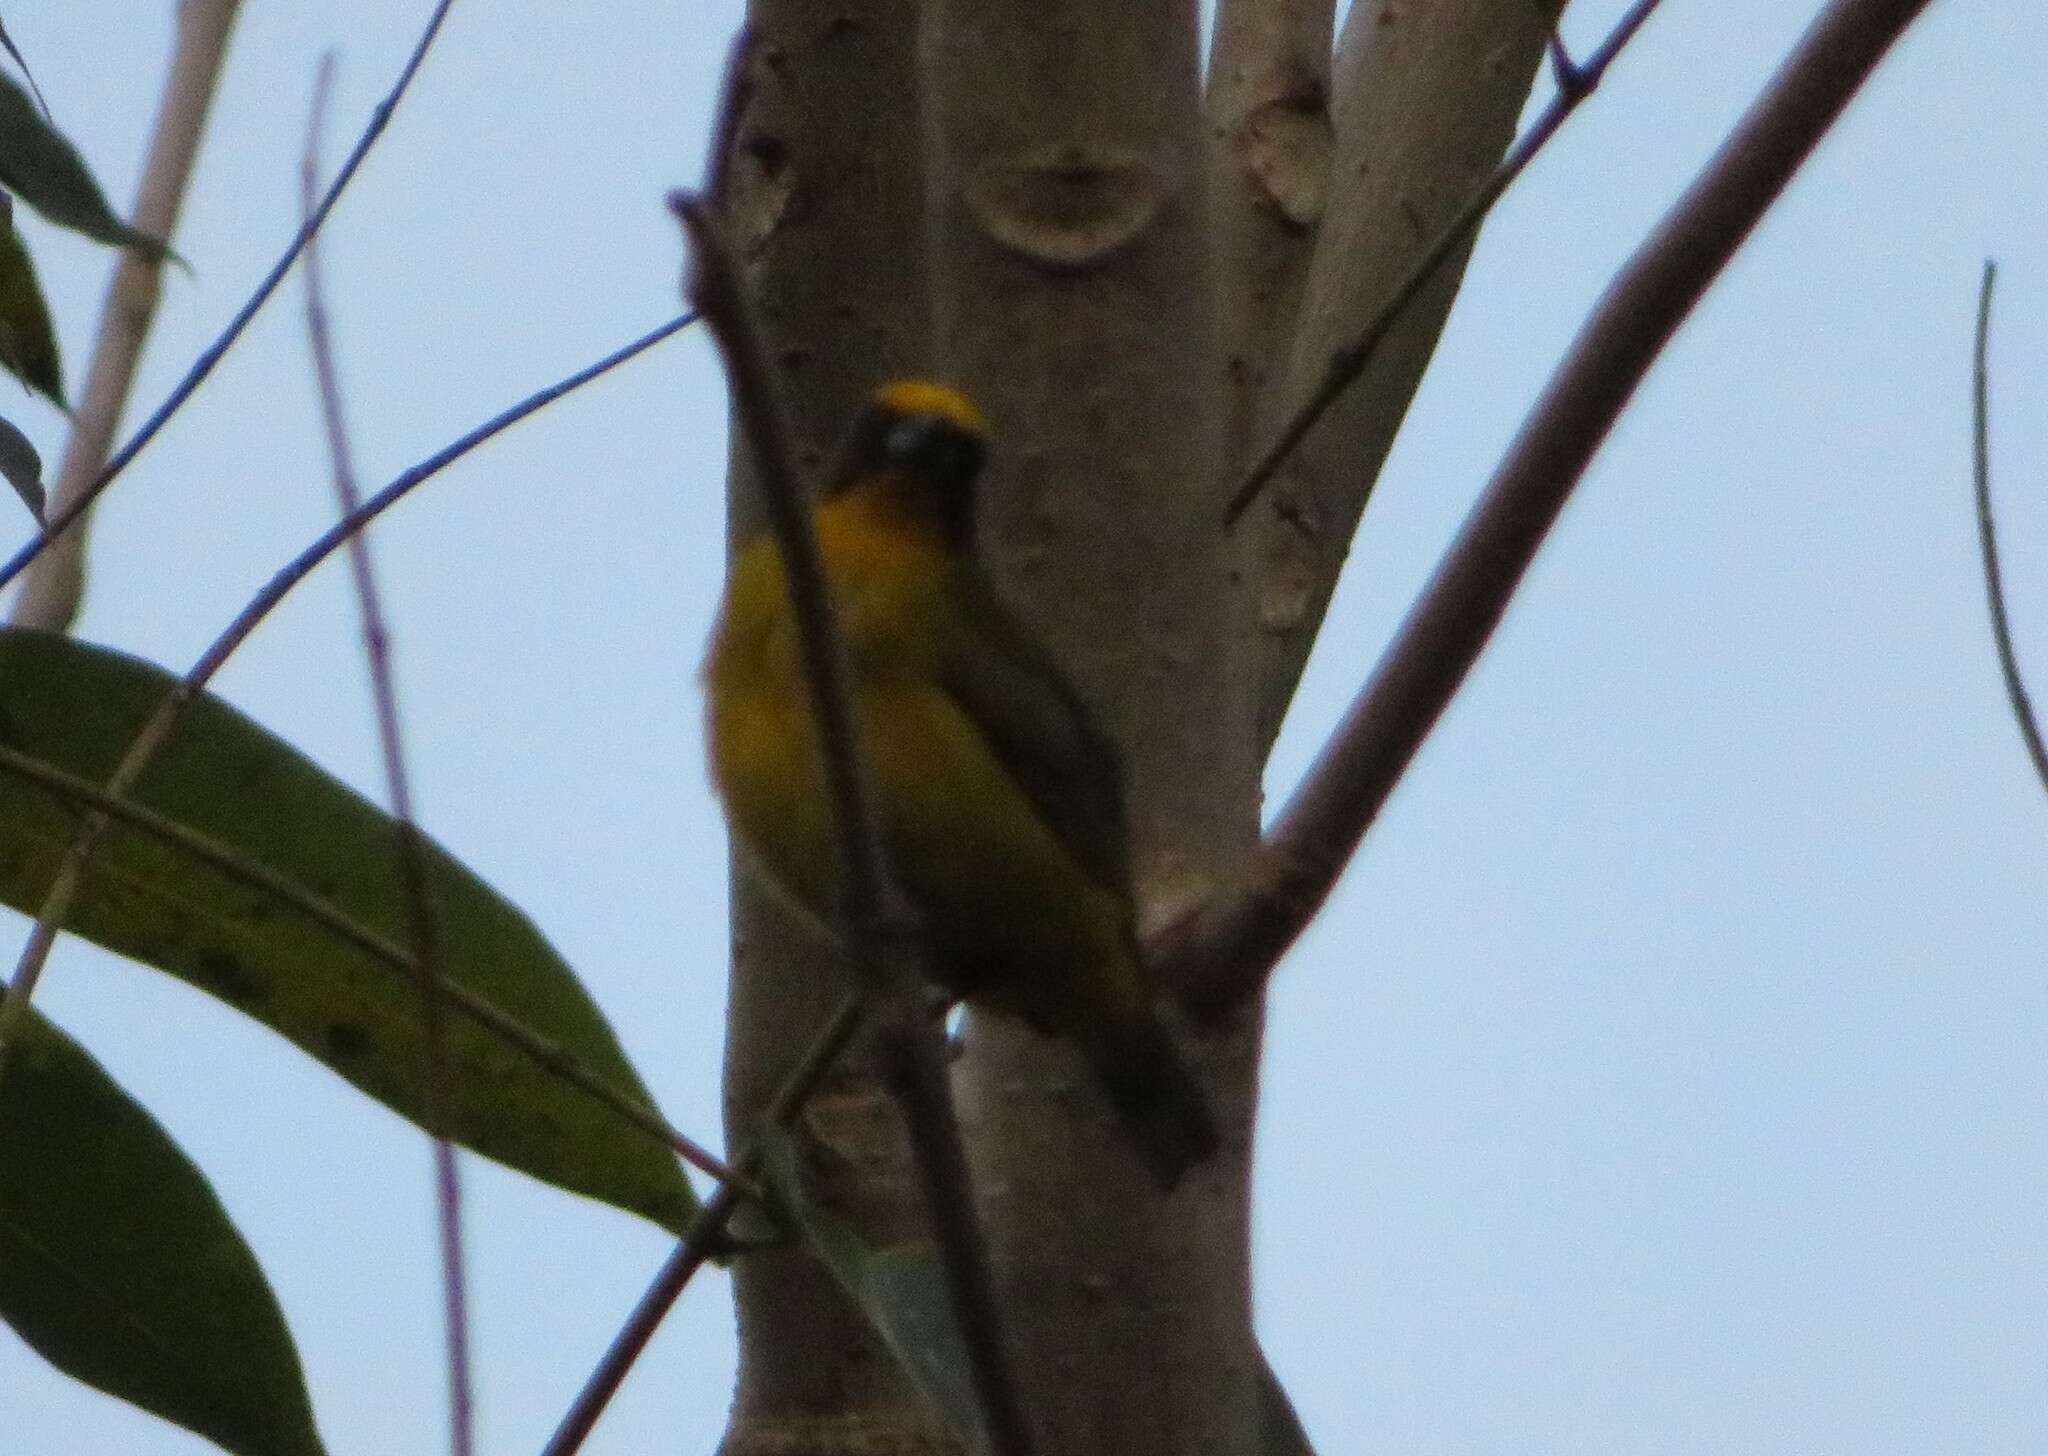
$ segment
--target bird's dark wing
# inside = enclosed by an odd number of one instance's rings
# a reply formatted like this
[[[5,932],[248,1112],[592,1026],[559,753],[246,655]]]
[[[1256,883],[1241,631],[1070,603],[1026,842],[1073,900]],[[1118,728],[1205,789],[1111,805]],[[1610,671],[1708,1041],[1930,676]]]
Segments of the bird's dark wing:
[[[962,561],[951,574],[957,616],[953,634],[942,646],[941,684],[985,736],[1000,763],[1089,877],[1127,899],[1131,893],[1121,765],[1116,750],[1045,649],[1032,637],[975,563]]]

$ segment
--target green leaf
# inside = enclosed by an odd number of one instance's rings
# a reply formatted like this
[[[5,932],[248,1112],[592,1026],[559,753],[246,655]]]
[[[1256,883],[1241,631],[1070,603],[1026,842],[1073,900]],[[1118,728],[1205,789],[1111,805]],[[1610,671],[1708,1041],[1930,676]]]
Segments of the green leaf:
[[[75,1042],[31,1010],[14,1043],[0,1087],[0,1315],[33,1348],[65,1373],[212,1440],[237,1456],[318,1456],[322,1452],[295,1347],[271,1287],[205,1178],[157,1123]]]
[[[50,115],[47,103],[43,98],[24,57],[4,28],[4,24],[0,24],[0,45],[22,70],[31,87],[35,92],[35,96],[45,115]]]
[[[981,1412],[945,1272],[935,1246],[925,1242],[875,1248],[837,1215],[808,1198],[802,1186],[795,1145],[784,1131],[770,1127],[762,1133],[762,1166],[767,1187],[777,1196],[815,1252],[876,1329],[913,1384],[941,1417],[974,1449],[987,1449]]]
[[[1266,1357],[1261,1351],[1257,1397],[1260,1428],[1258,1449],[1262,1456],[1314,1456],[1314,1452],[1291,1401]]]
[[[22,499],[39,526],[45,524],[45,493],[41,478],[40,456],[27,436],[4,417],[0,417],[0,476],[4,476]]]
[[[0,192],[0,365],[62,408],[67,408],[63,387],[60,354],[53,327],[32,260],[12,223],[12,211]]]
[[[0,182],[51,222],[108,244],[131,247],[158,261],[175,257],[163,242],[129,226],[114,213],[87,165],[72,144],[50,124],[26,91],[11,77],[0,72]]]
[[[425,1055],[419,988],[410,973],[277,897],[117,820],[103,840],[66,929],[186,980],[281,1033],[358,1087],[416,1123],[425,1120]],[[286,744],[219,700],[203,696],[130,795],[134,801],[300,887],[389,944],[411,943],[392,819]],[[547,1182],[603,1200],[680,1232],[697,1208],[687,1181],[667,1144],[450,1006],[445,1028],[455,1141]],[[530,921],[431,841],[427,876],[440,918],[442,974],[538,1033],[614,1089],[644,1104],[649,1100],[610,1028],[579,982]],[[177,680],[151,664],[50,633],[0,628],[0,744],[94,783],[105,783],[134,735]],[[34,914],[86,811],[18,774],[0,771],[0,902]]]

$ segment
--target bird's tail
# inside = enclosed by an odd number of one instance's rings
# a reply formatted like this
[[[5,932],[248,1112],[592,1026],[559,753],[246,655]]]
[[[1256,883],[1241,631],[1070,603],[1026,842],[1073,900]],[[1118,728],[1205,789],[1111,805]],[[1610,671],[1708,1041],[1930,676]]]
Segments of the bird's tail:
[[[1149,1009],[1134,1016],[1120,1017],[1088,1040],[1088,1058],[1117,1115],[1162,1190],[1171,1191],[1189,1167],[1208,1158],[1219,1148],[1219,1134],[1206,1097],[1195,1075],[1159,1020]]]

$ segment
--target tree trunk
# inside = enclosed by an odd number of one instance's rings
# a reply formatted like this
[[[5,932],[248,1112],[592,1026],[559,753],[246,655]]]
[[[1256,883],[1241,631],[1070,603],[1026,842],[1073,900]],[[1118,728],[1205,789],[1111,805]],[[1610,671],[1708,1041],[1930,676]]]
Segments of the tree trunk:
[[[1196,5],[1113,0],[937,0],[926,36],[939,357],[989,412],[996,443],[982,505],[982,548],[1001,584],[1095,707],[1123,753],[1140,906],[1156,911],[1216,885],[1257,835],[1258,780],[1246,694],[1228,671],[1243,614],[1234,582],[1235,545],[1205,506],[1218,492],[1222,415],[1204,156]],[[1073,1049],[994,1018],[974,1022],[960,1081],[989,1226],[1031,1405],[1046,1452],[1171,1453],[1251,1449],[1256,1361],[1249,1307],[1247,1188],[1255,1032],[1222,1037],[1204,1058],[1226,1131],[1226,1151],[1162,1200],[1103,1116]]]
[[[898,372],[938,373],[977,398],[994,429],[978,539],[991,573],[1094,706],[1124,755],[1141,916],[1156,925],[1225,881],[1256,837],[1266,718],[1285,702],[1343,554],[1320,548],[1283,631],[1254,599],[1253,557],[1274,517],[1233,537],[1219,523],[1227,475],[1293,372],[1387,293],[1415,250],[1420,221],[1364,226],[1354,188],[1387,206],[1368,155],[1397,159],[1395,199],[1456,199],[1503,148],[1543,40],[1533,5],[1459,0],[1403,8],[1402,45],[1356,48],[1339,84],[1378,88],[1370,103],[1337,95],[1348,144],[1322,228],[1329,7],[1318,0],[1227,0],[1206,120],[1195,0],[753,0],[755,93],[740,132],[736,227],[800,441],[815,463],[873,384]],[[997,1018],[972,1018],[955,1079],[1014,1352],[1042,1453],[1249,1453],[1258,1448],[1260,1367],[1249,1297],[1250,1150],[1260,1019],[1255,1008],[1230,1028],[1183,1040],[1197,1054],[1227,1137],[1223,1153],[1161,1197],[1112,1128],[1074,1049]],[[814,1259],[789,1251],[744,1256],[735,1270],[742,1359],[727,1452],[861,1453],[949,1449],[866,1326]],[[742,873],[737,898],[727,1109],[740,1139],[848,980],[815,943],[749,894]],[[819,1195],[883,1242],[920,1236],[921,1218],[892,1108],[858,1065],[837,1078],[807,1116]],[[1377,391],[1373,429],[1411,393],[1455,287],[1447,282],[1405,337],[1399,402]],[[1361,500],[1386,442],[1320,474]],[[752,525],[744,461],[736,449],[734,522]],[[1346,421],[1332,437],[1359,446],[1362,428]]]

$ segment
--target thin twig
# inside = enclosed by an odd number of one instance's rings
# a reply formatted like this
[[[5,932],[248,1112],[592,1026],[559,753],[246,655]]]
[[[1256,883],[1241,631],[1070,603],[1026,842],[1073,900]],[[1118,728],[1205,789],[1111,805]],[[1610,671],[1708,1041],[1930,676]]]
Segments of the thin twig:
[[[817,721],[835,827],[842,839],[849,948],[858,970],[872,972],[872,933],[885,915],[901,920],[901,901],[890,884],[877,815],[857,744],[848,673],[820,551],[810,519],[787,424],[770,365],[748,321],[743,291],[715,219],[697,198],[672,192],[670,206],[689,233],[694,252],[690,300],[724,350],[743,437],[755,455],[765,512],[783,553],[803,670]]]
[[[0,569],[0,591],[10,583],[78,519],[148,444],[208,377],[274,291],[311,237],[316,233],[386,127],[408,89],[450,10],[453,0],[438,0],[421,34],[388,95],[375,108],[368,123],[311,217],[303,223],[269,272],[215,340],[201,354],[163,402],[73,501],[55,511],[39,533]]]
[[[168,739],[185,713],[226,660],[298,583],[372,520],[462,456],[542,408],[674,334],[695,320],[688,312],[578,372],[543,389],[461,437],[395,479],[329,529],[270,579],[167,695],[132,742],[102,791],[120,799]],[[70,913],[107,817],[97,812],[85,818],[59,866],[0,1003],[0,1077],[20,1018],[25,1014],[59,929]]]
[[[561,1420],[540,1456],[574,1456],[687,1284],[722,1240],[727,1224],[739,1204],[739,1183],[727,1182],[705,1204],[645,1292]],[[779,1089],[764,1117],[765,1124],[783,1129],[789,1126],[851,1039],[863,1019],[866,999],[858,990],[844,998],[832,1018]],[[760,1171],[760,1140],[750,1139],[737,1164],[749,1181]]]
[[[419,967],[409,952],[336,908],[332,902],[182,823],[9,746],[0,743],[0,772],[30,782],[79,807],[135,830],[302,915],[386,967],[417,981]],[[667,1122],[643,1101],[610,1085],[567,1049],[461,983],[442,977],[437,984],[438,995],[451,1007],[549,1073],[575,1087],[678,1152],[682,1158],[722,1183],[739,1180],[738,1172]]]
[[[883,846],[880,823],[860,749],[844,652],[776,378],[713,204],[705,197],[674,193],[669,201],[693,244],[688,294],[721,348],[746,445],[753,451],[760,494],[781,557],[798,635],[799,655],[820,740],[841,870],[841,914],[852,968],[869,992],[882,1045],[896,1074],[892,1079],[919,1156],[915,1159],[991,1447],[997,1456],[1028,1456],[1033,1441],[1005,1344],[986,1242],[977,1217],[942,1049],[926,1009],[917,941]],[[731,147],[745,98],[746,36],[734,45],[713,145]],[[724,176],[724,158],[714,157],[706,171],[716,186]]]
[[[891,1079],[910,1128],[918,1169],[976,1389],[995,1456],[1027,1456],[1033,1444],[1003,1334],[986,1241],[976,1213],[941,1048],[926,1011],[914,937],[904,934],[903,901],[890,873],[858,743],[844,657],[817,543],[772,371],[746,302],[736,265],[716,218],[702,199],[678,193],[669,200],[694,245],[690,297],[723,351],[744,436],[754,452],[766,515],[781,552],[798,631],[800,655],[819,732],[840,852],[846,940],[854,970],[880,997],[877,1031],[893,1068]]]
[[[1364,834],[1495,629],[1528,566],[1602,441],[1663,347],[1849,100],[1928,0],[1832,0],[1703,172],[1614,280],[1554,375],[1475,508],[1334,736],[1256,854],[1242,883],[1162,938],[1163,971],[1197,1012],[1219,1015],[1256,994],[1279,958],[1322,904]]]
[[[177,7],[177,35],[130,221],[135,230],[170,243],[192,171],[239,9],[239,0],[188,0]],[[105,463],[160,301],[163,259],[141,249],[123,247],[111,273],[82,393],[49,498],[60,513],[98,474]],[[83,592],[86,524],[59,539],[25,579],[10,618],[14,623],[62,631],[74,621]]]
[[[1336,399],[1363,374],[1388,333],[1446,263],[1480,226],[1498,200],[1537,156],[1578,106],[1595,90],[1610,65],[1654,11],[1661,0],[1637,0],[1602,45],[1583,62],[1559,71],[1560,82],[1569,75],[1572,84],[1562,84],[1536,121],[1462,207],[1352,342],[1332,352],[1319,383],[1231,493],[1223,513],[1226,526],[1234,523]]]
[[[1562,6],[1558,15],[1550,20],[1546,42],[1546,49],[1554,85],[1560,96],[1589,90],[1596,81],[1589,81],[1585,69],[1576,62],[1562,36],[1560,25]]]
[[[1975,336],[1973,378],[1974,490],[1988,605],[2001,674],[2018,726],[2038,778],[2048,789],[2048,753],[2018,663],[2010,629],[1990,493],[1988,397],[1989,389],[1988,345],[1996,263],[1987,259],[1983,271]]]
[[[460,1173],[451,1133],[455,1100],[447,1043],[446,1008],[437,988],[443,978],[441,923],[429,882],[427,855],[414,810],[392,663],[391,641],[366,531],[349,537],[348,554],[361,616],[365,655],[394,829],[394,851],[411,931],[411,947],[421,993],[423,1122],[431,1135],[448,1365],[451,1456],[473,1456],[474,1408]],[[303,254],[307,328],[339,511],[344,518],[360,504],[337,364],[323,292],[319,241],[310,235]],[[301,177],[303,218],[309,225],[319,197],[320,137],[336,63],[331,50],[320,60],[309,117]]]

